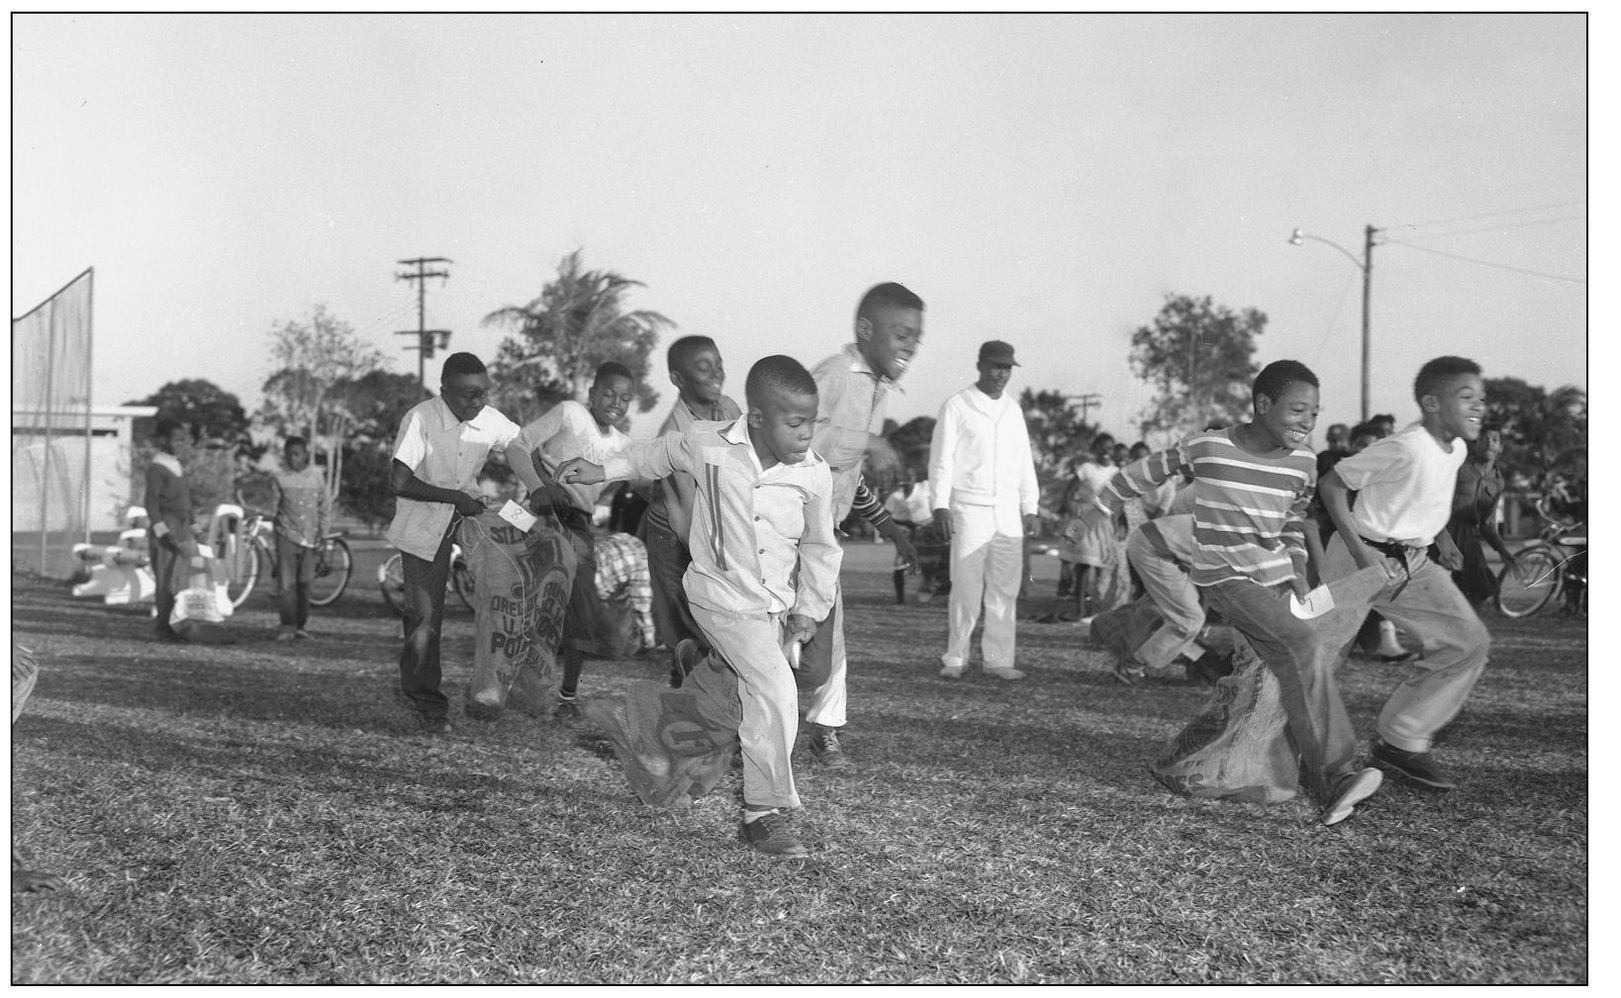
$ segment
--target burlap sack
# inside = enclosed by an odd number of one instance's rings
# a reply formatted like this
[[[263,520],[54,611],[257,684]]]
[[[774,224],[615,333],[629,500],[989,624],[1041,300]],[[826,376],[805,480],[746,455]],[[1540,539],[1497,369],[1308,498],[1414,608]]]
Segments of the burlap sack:
[[[544,702],[544,690],[555,669],[564,616],[576,567],[574,551],[557,529],[547,529],[538,523],[529,531],[520,530],[490,510],[476,517],[464,519],[458,527],[458,539],[475,582],[474,601],[476,639],[473,671],[467,694],[469,710],[491,716],[504,710],[514,685],[533,706]]]

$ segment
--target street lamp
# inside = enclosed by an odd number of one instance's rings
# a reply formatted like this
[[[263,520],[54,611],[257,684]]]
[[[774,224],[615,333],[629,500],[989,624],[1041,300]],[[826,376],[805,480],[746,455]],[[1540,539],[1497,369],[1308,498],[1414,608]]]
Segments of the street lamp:
[[[1370,326],[1371,258],[1375,234],[1383,231],[1368,224],[1365,228],[1365,238],[1363,256],[1360,260],[1350,251],[1330,240],[1304,232],[1301,228],[1295,228],[1289,240],[1290,245],[1300,245],[1307,239],[1323,243],[1339,251],[1363,272],[1361,360],[1361,422],[1367,422],[1369,415]]]

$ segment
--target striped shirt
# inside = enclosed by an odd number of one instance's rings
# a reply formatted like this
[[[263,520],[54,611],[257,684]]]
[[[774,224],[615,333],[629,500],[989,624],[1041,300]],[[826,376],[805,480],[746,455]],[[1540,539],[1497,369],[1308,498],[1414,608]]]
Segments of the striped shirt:
[[[1122,468],[1093,502],[1100,510],[1113,516],[1128,499],[1142,495],[1177,474],[1192,471],[1197,487],[1193,513],[1197,553],[1191,575],[1194,585],[1207,586],[1231,579],[1247,579],[1267,587],[1307,577],[1303,523],[1316,483],[1315,455],[1299,447],[1278,458],[1253,455],[1232,442],[1231,429],[1190,435],[1171,448],[1158,452]]]
[[[692,477],[685,472],[678,471],[658,482],[645,517],[653,524],[676,534],[685,545],[688,539],[692,513],[691,502],[682,503],[675,481],[685,475],[685,484],[692,485]],[[742,416],[742,410],[735,401],[728,396],[722,395],[711,405],[695,411],[692,403],[679,395],[672,410],[660,428],[656,436],[685,433],[697,421],[729,421]]]

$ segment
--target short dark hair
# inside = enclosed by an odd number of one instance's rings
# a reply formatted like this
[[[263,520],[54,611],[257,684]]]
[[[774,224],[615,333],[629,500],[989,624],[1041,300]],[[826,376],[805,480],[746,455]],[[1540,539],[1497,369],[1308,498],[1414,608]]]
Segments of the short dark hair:
[[[176,431],[186,429],[185,424],[175,418],[163,417],[158,419],[154,425],[153,436],[154,440],[165,440]]]
[[[705,348],[714,349],[718,354],[718,346],[711,337],[703,335],[688,335],[677,339],[671,343],[667,351],[666,364],[668,370],[672,370],[685,363],[696,352]]]
[[[856,319],[871,318],[878,308],[887,306],[909,309],[924,310],[924,304],[922,299],[903,285],[893,282],[886,282],[870,288],[861,298],[856,311]]]
[[[783,355],[772,355],[761,359],[753,365],[746,378],[745,387],[746,398],[751,405],[758,404],[766,392],[778,390],[797,395],[816,395],[818,391],[816,383],[806,368],[794,358]]]
[[[308,449],[308,444],[305,438],[299,435],[291,435],[284,439],[283,450],[284,453],[296,446],[302,446]]]
[[[1379,427],[1370,420],[1356,425],[1349,431],[1348,441],[1365,436],[1381,439],[1383,435]]]
[[[635,376],[626,364],[616,361],[608,361],[600,364],[595,373],[593,384],[600,384],[605,379],[611,377],[623,377],[634,387],[636,383]]]
[[[1104,432],[1100,432],[1093,437],[1089,443],[1088,448],[1090,452],[1096,452],[1100,445],[1105,442],[1111,447],[1115,444],[1115,439],[1111,434]]]
[[[1424,396],[1435,394],[1448,379],[1463,375],[1481,375],[1481,368],[1476,362],[1462,357],[1447,355],[1432,359],[1421,367],[1415,379],[1414,386],[1415,400],[1421,401]]]
[[[1252,392],[1253,396],[1264,396],[1274,402],[1292,383],[1303,382],[1314,387],[1320,387],[1319,379],[1311,370],[1302,363],[1292,360],[1279,360],[1266,365],[1257,376],[1253,384]]]
[[[475,375],[488,373],[484,363],[474,354],[467,352],[457,352],[448,356],[443,364],[441,380],[458,375]]]

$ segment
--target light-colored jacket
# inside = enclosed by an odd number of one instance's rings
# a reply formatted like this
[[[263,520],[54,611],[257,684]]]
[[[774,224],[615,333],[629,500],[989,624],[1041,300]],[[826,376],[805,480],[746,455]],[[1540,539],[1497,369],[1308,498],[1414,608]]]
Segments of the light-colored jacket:
[[[929,481],[935,509],[951,509],[953,504],[1001,506],[1016,502],[1022,515],[1035,515],[1039,505],[1039,487],[1023,413],[1015,400],[1006,395],[994,400],[974,385],[947,398],[935,425],[931,445]]]
[[[737,617],[787,610],[820,622],[831,610],[842,554],[834,534],[831,473],[826,462],[813,451],[795,465],[778,464],[764,470],[754,451],[744,417],[731,422],[699,421],[683,434],[671,434],[629,447],[608,458],[604,468],[606,479],[663,478],[678,470],[693,475],[696,485],[689,545],[693,559],[682,581],[690,603]]]

